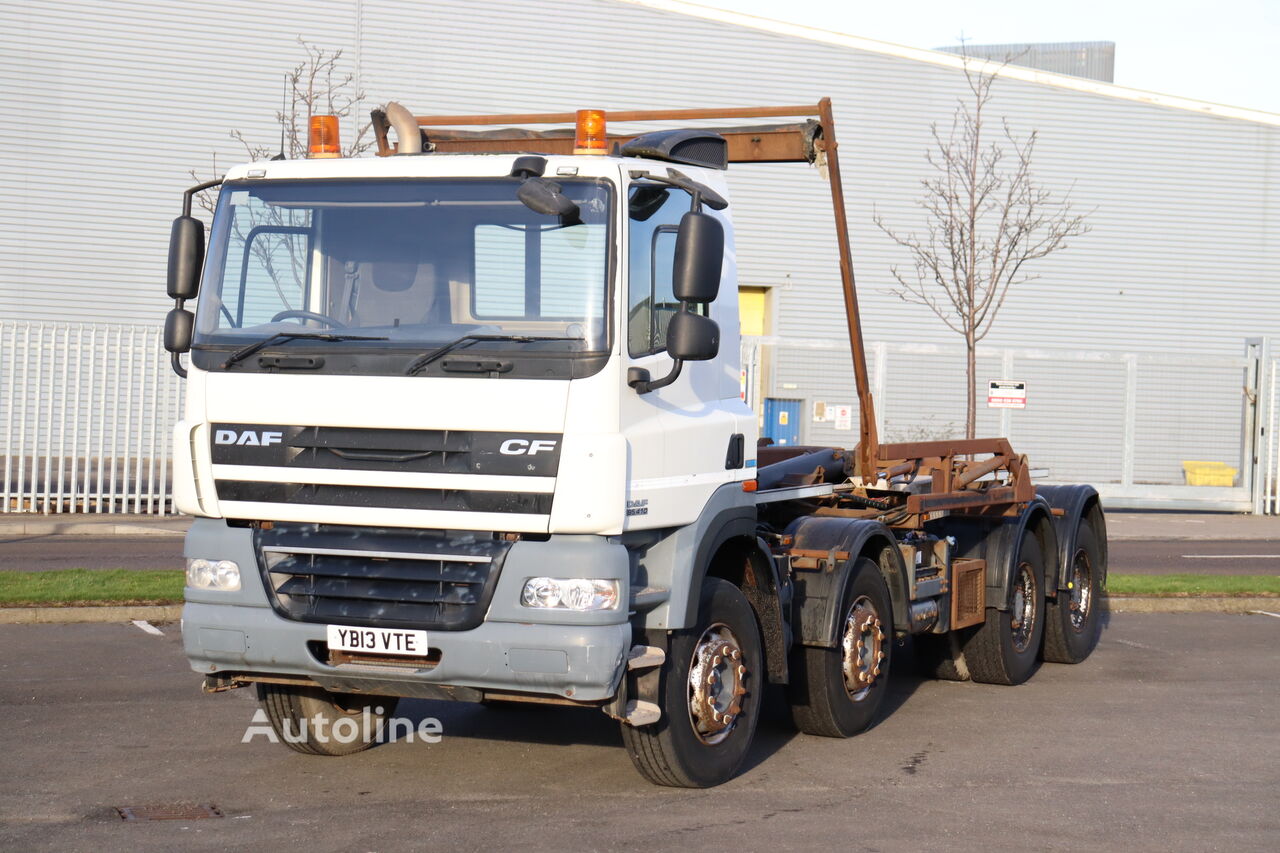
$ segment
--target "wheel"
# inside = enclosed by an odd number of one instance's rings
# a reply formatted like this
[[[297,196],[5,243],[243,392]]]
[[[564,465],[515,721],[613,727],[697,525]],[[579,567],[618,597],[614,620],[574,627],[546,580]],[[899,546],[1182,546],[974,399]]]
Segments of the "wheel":
[[[1077,534],[1075,554],[1064,568],[1068,588],[1059,590],[1057,600],[1047,609],[1043,654],[1045,661],[1078,664],[1089,656],[1098,642],[1101,629],[1102,583],[1105,567],[1100,546],[1089,522],[1082,518]]]
[[[322,313],[305,310],[298,310],[285,310],[277,313],[271,318],[271,322],[278,322],[285,319],[294,319],[313,320],[327,324],[330,328],[347,328],[347,326],[339,321]]]
[[[892,611],[887,586],[876,564],[869,559],[859,558],[853,568],[853,576],[841,600],[840,644],[834,648],[800,647],[793,653],[790,683],[787,692],[795,725],[804,733],[830,737],[850,737],[871,726],[887,691],[893,638]]]
[[[923,677],[954,681],[970,681],[970,673],[962,651],[963,632],[954,631],[943,634],[921,634],[912,636],[913,648],[918,671]]]
[[[259,700],[281,742],[297,752],[314,755],[337,756],[352,754],[370,748],[376,740],[384,719],[394,713],[398,701],[397,697],[378,697],[333,693],[318,688],[262,683],[258,683],[257,690]]]
[[[697,623],[692,629],[673,633],[659,677],[662,718],[655,724],[638,727],[622,724],[623,741],[638,771],[654,784],[676,787],[702,788],[717,785],[733,777],[746,757],[754,735],[766,679],[759,629],[749,602],[738,588],[723,579],[707,578],[702,585]]]
[[[988,608],[986,622],[966,638],[962,650],[973,681],[1011,685],[1019,684],[1027,680],[1034,671],[1044,629],[1045,598],[1044,591],[1044,563],[1038,540],[1030,531],[1025,531],[1020,544],[1017,563],[1014,569],[1010,606],[1005,611]]]

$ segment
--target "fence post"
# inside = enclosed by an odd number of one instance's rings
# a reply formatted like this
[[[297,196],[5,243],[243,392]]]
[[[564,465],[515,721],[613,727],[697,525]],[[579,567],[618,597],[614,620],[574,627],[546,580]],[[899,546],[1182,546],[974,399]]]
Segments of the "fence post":
[[[1122,449],[1122,463],[1121,484],[1132,485],[1134,476],[1135,436],[1134,427],[1137,421],[1137,385],[1138,363],[1136,353],[1125,354],[1126,372],[1125,397],[1125,425]]]
[[[887,405],[887,400],[885,395],[888,351],[886,342],[878,341],[872,346],[875,354],[875,366],[873,384],[873,397],[875,401],[875,407],[877,434],[881,436],[885,434],[885,420]]]
[[[1014,371],[1014,350],[1005,348],[1002,360],[1002,369],[1003,375],[1001,379],[1008,381],[1013,379]],[[1011,439],[1011,408],[1002,408],[1000,418],[1000,430],[1001,436],[1007,439]]]

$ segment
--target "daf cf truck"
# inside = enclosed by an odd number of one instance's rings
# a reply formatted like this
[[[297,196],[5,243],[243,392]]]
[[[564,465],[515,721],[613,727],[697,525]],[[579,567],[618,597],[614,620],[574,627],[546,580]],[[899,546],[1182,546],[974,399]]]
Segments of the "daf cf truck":
[[[1096,645],[1107,564],[1105,515],[1092,487],[1035,487],[1025,459],[1003,439],[880,443],[867,376],[830,101],[809,106],[418,118],[395,102],[373,112],[379,157],[338,157],[336,118],[313,116],[309,158],[248,163],[188,192],[171,234],[166,345],[186,383],[185,412],[174,433],[175,508],[195,518],[185,540],[184,650],[210,693],[252,685],[280,738],[299,751],[336,756],[368,747],[399,697],[591,706],[617,720],[637,770],[656,784],[705,788],[733,777],[750,748],[766,688],[784,690],[797,728],[813,735],[850,738],[875,722],[898,648],[911,636],[917,655],[937,677],[1018,685],[1044,661],[1079,663]],[[859,415],[856,447],[758,447],[758,417],[741,399],[735,233],[726,172],[760,162],[814,164],[830,184]],[[308,721],[334,726],[347,719],[355,740],[297,737]],[[218,187],[209,234],[191,212],[193,194]]]

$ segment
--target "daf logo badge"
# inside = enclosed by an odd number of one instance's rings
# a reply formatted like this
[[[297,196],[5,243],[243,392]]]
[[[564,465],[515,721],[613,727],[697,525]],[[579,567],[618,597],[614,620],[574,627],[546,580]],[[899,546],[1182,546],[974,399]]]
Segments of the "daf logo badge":
[[[282,431],[264,431],[260,433],[251,430],[239,431],[226,429],[219,429],[215,431],[214,443],[220,445],[265,446],[282,443],[283,435]]]

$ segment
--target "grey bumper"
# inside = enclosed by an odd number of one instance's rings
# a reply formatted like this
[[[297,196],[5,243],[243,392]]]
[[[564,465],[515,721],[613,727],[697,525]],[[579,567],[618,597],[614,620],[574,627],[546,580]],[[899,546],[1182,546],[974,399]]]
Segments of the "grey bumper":
[[[269,608],[188,602],[183,611],[184,648],[194,670],[207,674],[249,673],[303,676],[324,684],[384,682],[390,693],[392,685],[410,683],[544,694],[584,701],[605,700],[615,695],[633,638],[630,624],[578,625],[487,622],[470,631],[428,631],[430,646],[441,651],[440,663],[430,669],[347,664],[330,667],[311,652],[326,640],[326,627],[322,624],[296,622],[284,619]]]

